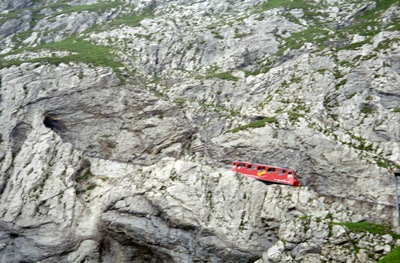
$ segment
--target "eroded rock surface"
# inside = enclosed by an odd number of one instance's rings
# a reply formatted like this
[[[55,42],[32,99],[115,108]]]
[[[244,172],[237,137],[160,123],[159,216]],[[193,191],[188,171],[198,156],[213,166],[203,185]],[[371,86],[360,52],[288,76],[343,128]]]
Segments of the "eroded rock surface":
[[[384,6],[381,1],[259,1],[110,1],[81,0],[73,1],[2,1],[0,7],[0,262],[374,262],[391,251],[400,242],[390,234],[355,233],[339,223],[367,221],[390,224],[394,221],[394,194],[390,170],[399,166],[400,116],[398,21],[400,7],[396,4]],[[302,187],[265,184],[230,171],[230,162],[237,159],[293,168],[299,175]]]

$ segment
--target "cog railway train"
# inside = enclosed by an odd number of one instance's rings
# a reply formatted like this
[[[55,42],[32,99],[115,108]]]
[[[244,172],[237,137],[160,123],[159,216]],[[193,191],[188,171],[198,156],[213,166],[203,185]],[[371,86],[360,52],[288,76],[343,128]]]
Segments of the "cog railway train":
[[[272,166],[238,161],[234,161],[231,170],[235,172],[243,174],[249,177],[254,178],[258,180],[273,183],[283,184],[295,186],[299,186],[300,182],[298,181],[297,176],[294,170]]]

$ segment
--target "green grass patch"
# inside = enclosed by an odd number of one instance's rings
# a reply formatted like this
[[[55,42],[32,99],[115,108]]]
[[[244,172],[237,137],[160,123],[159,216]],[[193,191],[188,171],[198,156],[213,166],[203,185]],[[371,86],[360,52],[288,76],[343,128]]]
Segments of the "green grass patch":
[[[154,18],[155,14],[154,13],[154,9],[148,9],[140,13],[134,13],[129,15],[125,15],[120,17],[118,17],[107,24],[107,25],[112,27],[117,26],[124,25],[132,27],[136,27],[140,26],[140,22],[145,19],[150,19]]]
[[[257,128],[264,127],[267,123],[271,124],[273,123],[277,123],[277,121],[275,117],[267,117],[260,120],[255,121],[245,125],[237,127],[233,129],[227,131],[227,132],[234,133],[251,128]]]
[[[110,10],[111,8],[115,8],[120,6],[124,3],[121,1],[101,1],[101,2],[89,5],[78,5],[74,6],[64,5],[61,12],[58,14],[66,14],[74,12],[81,12],[85,11],[101,13]]]
[[[376,0],[376,8],[364,12],[358,19],[362,20],[363,19],[372,20],[379,16],[380,15],[394,4],[399,5],[399,1],[397,0]]]
[[[373,158],[375,159],[377,165],[382,168],[390,170],[400,169],[400,165],[393,162],[382,157],[378,156]]]
[[[220,39],[224,39],[224,38],[218,31],[214,30],[210,32],[214,35],[215,38]]]
[[[385,29],[387,31],[400,31],[400,25],[399,21],[395,21],[395,22],[388,24]]]
[[[390,49],[391,44],[394,43],[399,43],[400,39],[396,38],[392,39],[388,39],[381,41],[378,45],[374,50],[375,51],[385,50]]]
[[[393,111],[392,112],[400,113],[400,108],[395,108],[391,110]]]
[[[6,14],[0,14],[0,23],[1,25],[5,23],[8,20],[18,18],[20,13],[21,13],[21,10],[17,10],[17,11],[10,12]]]
[[[222,72],[218,73],[211,73],[205,76],[200,76],[196,78],[203,79],[212,79],[216,78],[229,81],[238,81],[239,79],[239,78],[234,76],[229,72]]]
[[[392,227],[387,225],[377,224],[366,222],[334,222],[331,224],[338,225],[339,225],[347,227],[350,231],[355,232],[366,232],[379,235],[384,235],[388,234],[392,235],[396,239],[400,238],[400,235],[395,234],[392,230]]]
[[[329,31],[322,27],[316,26],[312,26],[308,28],[299,32],[294,33],[290,36],[284,39],[284,43],[281,47],[276,54],[278,56],[282,56],[285,51],[289,49],[293,50],[298,49],[306,43],[311,43],[319,47],[324,47],[324,42],[329,39]]]
[[[262,73],[266,73],[272,68],[268,67],[265,67],[256,69],[249,71],[251,70],[243,70],[244,74],[245,72],[245,77],[254,76],[256,76]]]
[[[301,114],[296,112],[290,111],[292,112],[288,112],[288,116],[290,121],[293,122],[299,121],[297,120],[301,117],[304,117],[304,114]]]
[[[242,38],[249,35],[249,33],[241,33],[239,29],[237,28],[235,28],[235,33],[234,38]]]
[[[363,106],[360,111],[362,113],[366,115],[373,114],[375,111],[376,110],[372,107],[368,106]]]
[[[371,38],[367,38],[367,39],[347,45],[339,49],[342,50],[355,50],[361,48],[363,45],[371,43]]]
[[[384,257],[377,262],[379,263],[396,263],[400,262],[400,247],[397,247]]]
[[[293,111],[297,112],[301,111],[306,112],[310,112],[310,108],[304,104],[301,103],[297,105],[295,106],[297,107],[293,108]]]
[[[349,26],[341,30],[341,34],[357,34],[368,37],[363,41],[362,41],[348,45],[341,49],[357,49],[366,44],[370,44],[372,37],[379,33],[383,30],[382,26],[379,22],[380,16],[389,8],[395,4],[399,4],[399,0],[376,0],[376,8],[364,12],[355,18],[354,22]],[[396,21],[386,26],[388,28],[393,28],[393,26],[397,27],[399,23]]]
[[[296,9],[303,9],[305,18],[309,21],[315,20],[314,25],[309,27],[302,31],[293,34],[287,38],[283,39],[284,43],[275,55],[282,56],[285,51],[291,49],[297,49],[306,43],[311,43],[320,48],[321,49],[325,47],[327,41],[334,41],[338,39],[350,40],[355,33],[366,37],[365,40],[355,43],[349,44],[339,49],[345,50],[353,50],[358,49],[364,45],[371,43],[371,39],[377,34],[381,32],[383,29],[379,22],[380,17],[383,13],[385,11],[394,4],[399,4],[399,0],[380,0],[376,1],[376,8],[362,13],[357,17],[356,17],[351,25],[341,29],[331,28],[328,31],[325,26],[318,21],[320,14],[316,11],[312,11],[317,9],[308,1],[300,0],[270,0],[258,5],[255,12],[263,12],[267,10],[275,8]],[[399,22],[395,18],[393,22],[386,26],[392,30],[400,29]],[[381,45],[388,45],[387,41]]]
[[[350,99],[354,97],[357,93],[358,92],[354,92],[349,94],[346,96],[346,99]]]
[[[216,73],[208,77],[211,78],[218,78],[224,80],[235,81],[239,80],[239,78],[234,76],[231,73],[227,72],[223,72],[219,73]]]
[[[268,0],[256,6],[255,10],[256,11],[254,12],[261,13],[265,11],[277,8],[296,9],[310,9],[312,6],[309,1],[301,0]]]
[[[385,160],[377,160],[376,163],[379,167],[387,169],[391,166],[390,165],[389,163],[384,161]]]
[[[312,217],[309,215],[304,215],[297,218],[300,220],[308,220]]]
[[[31,62],[33,63],[38,62],[54,64],[67,63],[72,62],[90,64],[96,66],[103,66],[112,68],[117,75],[119,75],[119,68],[124,66],[121,62],[114,60],[113,49],[109,47],[98,45],[79,38],[69,38],[62,41],[47,44],[43,44],[37,47],[24,49],[27,51],[31,51],[50,50],[50,56],[21,61],[19,60],[14,60],[8,61],[0,58],[0,68],[8,67],[12,65],[19,65],[24,62]],[[66,51],[74,53],[63,57],[53,56],[51,55],[51,51]]]

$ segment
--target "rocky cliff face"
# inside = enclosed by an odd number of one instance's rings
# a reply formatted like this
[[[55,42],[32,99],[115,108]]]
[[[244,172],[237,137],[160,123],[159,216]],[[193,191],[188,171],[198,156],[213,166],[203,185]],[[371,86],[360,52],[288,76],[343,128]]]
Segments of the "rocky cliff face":
[[[0,262],[374,262],[400,243],[389,232],[384,235],[354,232],[340,222],[359,222],[394,223],[394,191],[390,170],[398,168],[400,155],[399,23],[400,7],[397,1],[269,1],[257,0],[235,1],[95,1],[2,1],[0,8]],[[230,162],[236,159],[290,167],[299,173],[302,188],[267,184],[230,172]]]

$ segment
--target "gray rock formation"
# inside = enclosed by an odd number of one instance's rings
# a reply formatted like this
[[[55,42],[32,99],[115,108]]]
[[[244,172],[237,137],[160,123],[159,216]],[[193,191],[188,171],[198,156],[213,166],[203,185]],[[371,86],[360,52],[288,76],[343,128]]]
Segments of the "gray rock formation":
[[[354,231],[340,222],[357,222],[394,223],[394,193],[391,170],[400,167],[400,113],[398,21],[400,7],[376,1],[185,1],[80,1],[2,1],[0,8],[0,262],[336,262],[374,262],[391,251],[399,242],[391,232],[380,234]],[[265,184],[230,171],[230,162],[237,159],[293,168],[299,175],[302,187]]]

